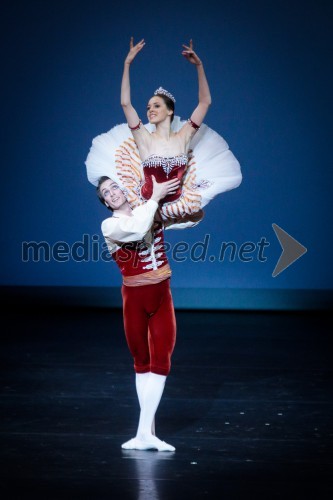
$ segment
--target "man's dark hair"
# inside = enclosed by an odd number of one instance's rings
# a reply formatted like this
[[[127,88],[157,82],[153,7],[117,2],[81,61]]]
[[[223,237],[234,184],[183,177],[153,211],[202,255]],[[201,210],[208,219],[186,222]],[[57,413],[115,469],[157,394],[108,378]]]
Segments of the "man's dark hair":
[[[97,195],[100,201],[103,205],[105,207],[111,211],[113,212],[112,208],[108,206],[106,206],[104,197],[103,196],[100,190],[100,187],[105,181],[110,180],[112,180],[107,176],[102,176],[98,179],[98,183],[96,189]]]

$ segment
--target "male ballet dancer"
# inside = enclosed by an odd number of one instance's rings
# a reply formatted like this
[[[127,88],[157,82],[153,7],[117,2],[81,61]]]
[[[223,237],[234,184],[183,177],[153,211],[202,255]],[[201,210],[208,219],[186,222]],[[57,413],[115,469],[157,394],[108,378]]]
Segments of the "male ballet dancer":
[[[154,449],[161,451],[174,451],[175,447],[155,437],[154,418],[162,396],[166,379],[170,371],[172,353],[175,345],[176,335],[176,322],[170,286],[171,270],[164,249],[163,226],[157,215],[160,201],[166,196],[175,193],[179,186],[179,179],[174,179],[158,184],[153,176],[153,192],[151,198],[144,204],[132,210],[123,191],[116,182],[106,176],[99,179],[97,193],[100,200],[109,209],[113,211],[113,216],[103,221],[101,228],[110,253],[120,269],[123,279],[122,289],[124,326],[127,343],[134,360],[135,380],[140,409],[140,416],[136,436],[123,444],[121,448],[143,450]],[[202,213],[196,215],[196,219],[177,225],[181,228],[193,226],[202,217]]]

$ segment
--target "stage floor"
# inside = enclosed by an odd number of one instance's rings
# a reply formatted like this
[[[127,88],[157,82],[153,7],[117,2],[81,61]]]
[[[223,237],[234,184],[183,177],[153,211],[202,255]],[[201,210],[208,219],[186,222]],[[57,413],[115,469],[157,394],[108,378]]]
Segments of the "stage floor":
[[[174,453],[150,451],[122,451],[121,444],[135,435],[139,411],[135,390],[132,363],[125,341],[120,310],[72,308],[34,309],[25,310],[18,306],[16,312],[7,311],[3,315],[10,323],[2,335],[1,363],[2,371],[1,407],[1,499],[53,499],[165,500],[202,499],[333,499],[333,372],[331,340],[332,320],[328,313],[204,311],[176,311],[178,330],[171,371],[156,418],[157,436],[177,447]],[[326,325],[320,322],[324,316],[331,323]]]

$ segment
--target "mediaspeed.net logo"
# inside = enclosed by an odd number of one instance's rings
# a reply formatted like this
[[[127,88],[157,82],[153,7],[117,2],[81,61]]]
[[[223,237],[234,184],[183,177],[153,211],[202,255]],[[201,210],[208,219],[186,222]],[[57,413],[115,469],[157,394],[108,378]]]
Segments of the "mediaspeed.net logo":
[[[198,241],[191,244],[183,240],[179,241],[173,245],[168,242],[164,242],[163,248],[158,241],[154,241],[154,251],[157,257],[165,250],[170,261],[180,263],[189,259],[192,262],[235,262],[236,260],[247,263],[252,262],[267,262],[266,250],[272,243],[263,235],[258,242],[247,241],[237,245],[235,241],[221,242],[218,255],[210,254],[209,249],[211,234],[206,234],[202,241]],[[98,235],[84,234],[81,241],[77,241],[71,244],[64,241],[58,241],[52,244],[45,241],[23,241],[21,247],[21,257],[23,262],[67,262],[71,260],[75,262],[96,262],[100,261],[109,262],[113,259],[104,240]],[[307,248],[294,238],[277,224],[273,222],[272,227],[282,249],[282,252],[272,272],[272,278],[276,277],[294,263],[307,252]],[[143,239],[138,245],[138,254],[144,255],[148,263],[153,246]],[[122,260],[132,259],[131,250],[133,243],[123,244]],[[131,264],[138,265],[137,261]]]
[[[286,269],[307,252],[307,248],[304,246],[279,226],[273,222],[272,226],[282,248],[282,252],[272,274],[272,277],[275,277]]]

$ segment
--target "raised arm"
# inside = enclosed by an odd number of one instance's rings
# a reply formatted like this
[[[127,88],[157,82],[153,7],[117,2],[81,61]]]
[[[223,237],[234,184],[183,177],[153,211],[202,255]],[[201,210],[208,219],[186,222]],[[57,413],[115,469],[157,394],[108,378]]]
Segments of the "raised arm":
[[[145,44],[144,39],[135,45],[133,43],[133,37],[131,37],[130,42],[130,50],[124,62],[124,67],[121,86],[121,105],[123,109],[128,125],[132,128],[137,126],[139,122],[139,117],[131,102],[130,81],[130,66],[137,54],[141,51]]]
[[[133,43],[133,37],[131,37],[130,44],[130,50],[124,62],[124,68],[121,86],[121,103],[128,125],[130,128],[135,141],[137,145],[141,156],[144,156],[145,147],[150,138],[150,134],[146,128],[142,124],[137,112],[136,111],[131,102],[130,81],[130,66],[137,54],[141,51],[145,44],[144,39],[135,45]]]
[[[198,95],[199,101],[197,106],[194,110],[190,118],[190,119],[194,125],[186,124],[183,128],[183,133],[189,134],[191,138],[191,136],[195,133],[196,129],[195,124],[198,128],[201,125],[207,113],[212,101],[209,87],[202,61],[200,59],[193,49],[193,42],[194,41],[190,40],[190,45],[183,45],[184,49],[182,52],[182,54],[190,63],[195,65],[197,70],[198,80]]]

